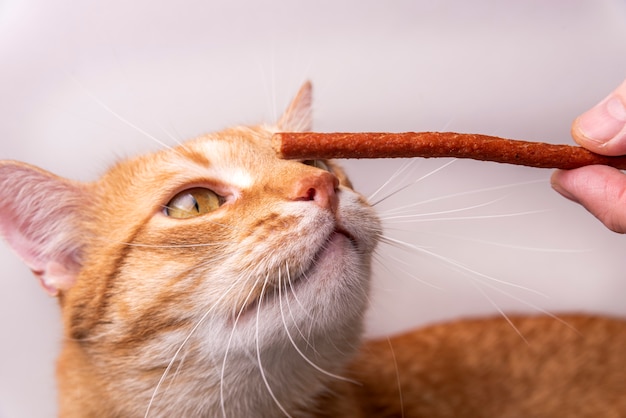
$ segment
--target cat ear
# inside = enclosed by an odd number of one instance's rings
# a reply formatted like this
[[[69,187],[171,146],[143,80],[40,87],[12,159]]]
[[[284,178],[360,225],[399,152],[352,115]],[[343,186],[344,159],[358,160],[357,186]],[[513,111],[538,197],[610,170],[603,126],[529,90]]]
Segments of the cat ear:
[[[302,132],[311,130],[312,126],[312,85],[310,81],[306,81],[300,89],[277,124],[278,129],[281,131]]]
[[[39,279],[45,290],[52,296],[69,289],[74,283],[80,267],[81,240],[85,237],[80,230],[81,219],[85,212],[80,210],[87,197],[84,188],[79,185],[27,164],[9,161],[0,161],[0,233],[12,248],[22,259]]]

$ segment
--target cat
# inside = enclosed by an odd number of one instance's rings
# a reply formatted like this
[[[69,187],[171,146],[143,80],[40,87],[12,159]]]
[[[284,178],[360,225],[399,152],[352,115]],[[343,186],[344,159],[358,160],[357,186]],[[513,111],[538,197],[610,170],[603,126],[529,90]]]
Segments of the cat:
[[[0,233],[33,272],[46,292],[58,298],[64,327],[63,346],[57,365],[60,417],[291,417],[621,416],[626,415],[626,323],[620,319],[575,315],[472,319],[430,327],[375,341],[363,341],[363,322],[368,303],[371,260],[383,233],[380,220],[365,198],[353,190],[349,179],[334,161],[290,161],[278,159],[271,147],[270,136],[277,131],[305,131],[311,128],[311,84],[306,82],[276,124],[233,128],[199,137],[171,148],[119,162],[94,183],[78,183],[21,162],[0,161]]]

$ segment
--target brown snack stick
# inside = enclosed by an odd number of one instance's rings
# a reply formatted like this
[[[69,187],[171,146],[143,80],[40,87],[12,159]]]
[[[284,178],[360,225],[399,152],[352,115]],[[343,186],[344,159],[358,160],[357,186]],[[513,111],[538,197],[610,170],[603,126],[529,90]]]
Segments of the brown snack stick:
[[[606,165],[621,169],[626,169],[626,156],[613,157],[598,155],[578,146],[562,145],[506,139],[487,135],[444,132],[371,133],[320,133],[308,132],[300,133],[285,132],[274,134],[272,140],[273,147],[281,158],[290,159],[372,158],[450,157],[480,160],[542,168],[572,169],[588,165]]]

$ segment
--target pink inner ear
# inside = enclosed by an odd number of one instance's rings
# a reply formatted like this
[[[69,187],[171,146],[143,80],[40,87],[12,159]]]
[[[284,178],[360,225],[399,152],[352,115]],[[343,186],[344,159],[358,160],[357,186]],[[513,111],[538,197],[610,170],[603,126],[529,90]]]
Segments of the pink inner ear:
[[[0,218],[0,236],[2,236],[14,251],[31,270],[36,271],[43,271],[47,263],[46,258],[42,259],[42,253],[45,247],[45,243],[36,243],[29,239],[27,231],[35,230],[39,226],[31,224],[31,218],[25,219],[19,219],[15,216],[10,216],[4,213]]]
[[[83,243],[78,241],[85,236],[77,230],[78,220],[85,211],[80,209],[84,191],[82,187],[34,167],[21,163],[4,161],[0,161],[0,233],[12,248],[41,281],[43,287],[50,294],[55,295],[70,288],[75,281],[79,268],[77,255]]]
[[[10,217],[0,216],[0,233],[18,256],[32,269],[37,269],[37,254],[32,250],[33,246],[13,227],[18,221],[11,221]]]
[[[41,271],[32,271],[39,280],[41,285],[48,294],[52,296],[57,296],[62,291],[69,290],[74,284],[76,280],[76,272],[69,269],[64,265],[54,262],[52,262],[47,265],[45,269]]]
[[[0,216],[0,232],[11,247],[30,269],[39,280],[41,285],[48,294],[52,296],[56,296],[62,291],[69,290],[75,282],[79,267],[71,257],[62,252],[61,253],[45,254],[45,245],[37,244],[29,241],[22,232],[30,230],[33,226],[28,221],[20,223],[8,216]],[[58,257],[58,259],[53,259],[50,257]],[[16,228],[18,224],[20,228]]]

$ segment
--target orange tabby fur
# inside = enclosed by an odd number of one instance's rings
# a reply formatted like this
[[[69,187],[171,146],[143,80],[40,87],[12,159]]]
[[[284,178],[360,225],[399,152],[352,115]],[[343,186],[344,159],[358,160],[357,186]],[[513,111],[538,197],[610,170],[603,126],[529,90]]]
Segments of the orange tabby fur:
[[[277,159],[271,147],[270,136],[278,130],[307,130],[310,124],[310,85],[306,84],[276,126],[239,127],[197,138],[178,147],[119,163],[96,182],[86,184],[69,181],[23,163],[0,161],[0,232],[39,278],[45,290],[59,298],[64,324],[63,349],[57,365],[61,417],[236,416],[368,417],[373,416],[435,417],[482,416],[623,416],[626,412],[623,394],[626,366],[626,326],[623,320],[566,315],[562,322],[546,317],[512,318],[514,328],[504,319],[470,320],[432,327],[388,339],[361,344],[363,316],[367,304],[370,259],[381,231],[378,219],[363,197],[355,193],[342,171],[331,162],[311,164]],[[222,207],[191,219],[172,219],[163,208],[179,192],[199,187],[210,189],[222,198]]]
[[[550,317],[511,317],[511,324],[503,318],[471,319],[432,326],[387,339],[367,342],[350,365],[348,376],[361,383],[339,388],[340,398],[331,393],[322,398],[319,417],[347,416],[360,417],[529,417],[541,418],[560,417],[624,417],[626,412],[626,323],[620,319],[567,314],[558,320]],[[347,390],[354,403],[353,409],[346,412],[344,394]]]

